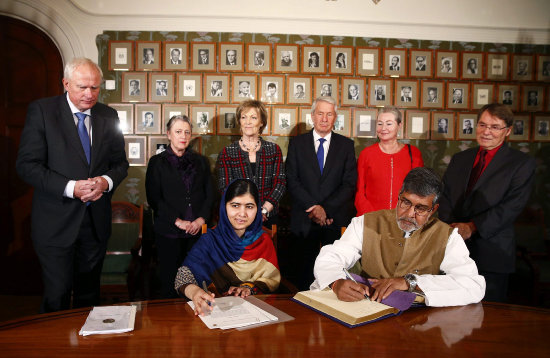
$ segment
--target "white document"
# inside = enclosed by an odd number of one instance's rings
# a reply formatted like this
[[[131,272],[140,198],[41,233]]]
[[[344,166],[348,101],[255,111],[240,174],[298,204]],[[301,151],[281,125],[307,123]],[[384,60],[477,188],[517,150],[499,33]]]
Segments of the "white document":
[[[134,330],[135,317],[136,313],[136,306],[108,306],[104,307],[94,307],[88,316],[85,323],[79,332],[79,334],[85,336],[95,334],[107,334],[128,332]]]
[[[277,317],[263,310],[239,297],[229,296],[215,299],[214,309],[208,315],[199,316],[201,320],[205,323],[208,328],[213,329],[227,329],[240,327],[273,321],[278,321]],[[191,300],[187,303],[194,309],[194,305]]]

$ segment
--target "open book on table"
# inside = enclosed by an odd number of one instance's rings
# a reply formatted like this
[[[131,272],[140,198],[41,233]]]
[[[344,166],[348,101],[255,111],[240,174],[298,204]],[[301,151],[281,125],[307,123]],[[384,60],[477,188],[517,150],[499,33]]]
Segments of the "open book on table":
[[[354,302],[346,302],[339,300],[334,292],[330,288],[320,291],[300,291],[291,299],[326,316],[348,327],[354,327],[377,321],[385,318],[398,315],[403,311],[410,307],[417,297],[414,293],[399,291],[395,291],[386,299],[381,303],[374,301],[370,301],[366,299]]]

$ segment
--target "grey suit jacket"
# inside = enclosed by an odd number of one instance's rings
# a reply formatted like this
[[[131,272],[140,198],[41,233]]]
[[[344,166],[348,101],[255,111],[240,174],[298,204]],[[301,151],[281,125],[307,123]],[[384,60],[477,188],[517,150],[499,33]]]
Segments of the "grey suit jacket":
[[[333,132],[322,176],[317,160],[312,131],[293,138],[290,142],[285,166],[287,177],[287,187],[292,200],[291,219],[291,229],[294,234],[301,235],[306,235],[314,224],[309,218],[305,210],[314,205],[319,204],[325,209],[328,217],[334,219],[333,225],[338,227],[347,226],[355,214],[354,199],[356,190],[357,172],[355,154],[353,141],[343,136]]]
[[[60,96],[40,99],[31,103],[28,109],[25,125],[22,134],[16,166],[17,172],[22,179],[34,188],[32,211],[32,225],[31,234],[34,241],[38,243],[61,247],[67,247],[75,241],[87,206],[78,199],[71,199],[62,195],[69,180],[80,180],[103,175],[109,176],[113,182],[113,190],[105,194],[98,200],[91,203],[90,208],[97,235],[102,240],[107,240],[110,235],[111,225],[111,213],[110,200],[114,190],[127,175],[128,163],[126,159],[124,139],[118,126],[119,122],[116,111],[108,106],[98,103],[91,110],[92,146],[90,166],[87,162],[78,134],[74,119],[66,98],[66,93]]]
[[[504,143],[482,174],[469,195],[465,195],[470,175],[479,147],[469,149],[454,155],[443,177],[444,191],[440,201],[439,218],[447,223],[472,221],[476,226],[478,231],[466,242],[471,256],[476,262],[480,270],[501,273],[513,272],[515,268],[515,258],[516,254],[513,223],[521,212],[529,199],[534,180],[535,162],[533,158],[519,151],[512,149]]]

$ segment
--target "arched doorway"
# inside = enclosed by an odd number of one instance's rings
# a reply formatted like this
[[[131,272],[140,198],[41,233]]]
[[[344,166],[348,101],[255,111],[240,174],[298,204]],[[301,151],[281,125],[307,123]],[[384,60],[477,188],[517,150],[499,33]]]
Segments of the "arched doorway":
[[[32,101],[38,98],[57,95],[63,92],[61,81],[63,74],[63,63],[58,49],[52,40],[38,28],[26,22],[6,16],[0,16],[0,42],[6,50],[0,58],[0,154],[0,231],[0,271],[3,278],[0,293],[17,294],[38,294],[42,291],[40,267],[34,252],[30,237],[30,218],[32,189],[18,178],[15,169],[15,164],[20,137],[24,125],[27,106]]]

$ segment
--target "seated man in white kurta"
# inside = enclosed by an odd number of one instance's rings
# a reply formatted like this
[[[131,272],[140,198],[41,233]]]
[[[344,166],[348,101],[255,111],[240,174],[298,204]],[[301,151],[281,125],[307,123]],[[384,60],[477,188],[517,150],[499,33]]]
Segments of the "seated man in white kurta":
[[[469,252],[457,230],[433,217],[438,207],[437,201],[442,191],[441,179],[432,170],[425,168],[413,168],[406,177],[400,192],[396,209],[371,212],[359,217],[354,218],[340,239],[322,248],[316,260],[314,270],[315,279],[310,289],[323,289],[330,286],[339,299],[345,301],[357,301],[363,299],[366,293],[373,300],[380,301],[396,290],[408,291],[422,293],[428,306],[449,306],[462,305],[479,302],[485,294],[485,280],[478,272],[476,264],[469,256]],[[371,279],[371,287],[346,279],[342,268],[348,269],[361,259],[362,276]]]

